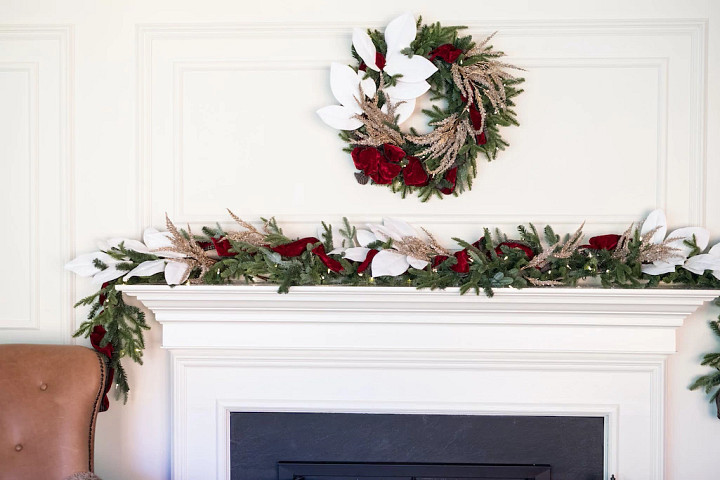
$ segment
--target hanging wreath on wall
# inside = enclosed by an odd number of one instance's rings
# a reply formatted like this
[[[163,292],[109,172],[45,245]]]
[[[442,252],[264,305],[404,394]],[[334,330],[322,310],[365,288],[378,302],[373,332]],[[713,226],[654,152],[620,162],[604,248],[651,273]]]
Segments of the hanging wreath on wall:
[[[326,124],[341,131],[340,136],[347,144],[356,170],[355,177],[359,183],[385,185],[404,196],[415,191],[423,202],[435,196],[456,195],[470,188],[477,173],[477,156],[482,154],[490,161],[509,144],[500,135],[500,126],[518,125],[512,99],[523,91],[516,86],[524,80],[511,75],[508,70],[518,68],[499,60],[505,55],[488,44],[494,34],[476,45],[471,36],[458,37],[460,26],[423,25],[407,12],[390,22],[383,34],[377,30],[354,29],[352,53],[358,64],[353,67],[333,62],[330,76],[332,93],[340,104],[321,108],[316,112]],[[405,132],[399,127],[415,113],[416,100],[429,91],[433,107],[423,111],[429,118],[430,133],[420,134],[413,128]]]

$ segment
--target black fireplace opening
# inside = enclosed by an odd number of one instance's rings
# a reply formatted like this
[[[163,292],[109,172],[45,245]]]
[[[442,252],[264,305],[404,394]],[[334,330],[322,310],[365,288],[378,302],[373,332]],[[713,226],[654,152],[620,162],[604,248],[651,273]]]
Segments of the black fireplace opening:
[[[231,480],[439,480],[503,479],[602,480],[605,476],[606,446],[604,417],[556,416],[521,416],[449,414],[326,413],[286,412],[232,412],[230,418],[230,458]]]
[[[278,480],[443,480],[551,480],[551,467],[547,465],[491,465],[469,464],[422,464],[379,463],[289,462],[278,462]]]

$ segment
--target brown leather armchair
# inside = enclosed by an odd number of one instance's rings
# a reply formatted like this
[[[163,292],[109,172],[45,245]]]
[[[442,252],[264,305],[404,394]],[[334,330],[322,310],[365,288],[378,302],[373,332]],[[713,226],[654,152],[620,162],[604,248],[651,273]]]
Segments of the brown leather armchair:
[[[0,345],[0,480],[62,480],[82,472],[93,472],[94,429],[107,376],[107,367],[103,358],[93,350],[79,346],[33,345]]]

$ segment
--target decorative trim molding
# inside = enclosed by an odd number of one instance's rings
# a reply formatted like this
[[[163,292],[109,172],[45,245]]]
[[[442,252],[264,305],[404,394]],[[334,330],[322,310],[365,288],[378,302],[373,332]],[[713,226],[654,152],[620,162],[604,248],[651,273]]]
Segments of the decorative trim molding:
[[[0,41],[27,40],[52,40],[58,43],[59,61],[58,81],[60,85],[58,98],[60,115],[59,124],[59,154],[61,174],[59,179],[61,196],[59,206],[61,223],[65,228],[59,237],[63,258],[57,259],[63,262],[74,257],[76,239],[75,214],[73,206],[75,199],[74,164],[75,52],[74,25],[13,24],[0,24]],[[75,343],[72,334],[75,329],[76,312],[73,307],[75,301],[76,277],[69,272],[61,272],[62,291],[60,296],[63,300],[59,307],[60,337],[56,340],[65,343]],[[40,202],[38,185],[41,163],[39,156],[39,127],[36,122],[34,139],[32,172],[34,192],[31,204],[34,211],[34,229],[38,231]],[[34,106],[34,121],[38,122],[41,107],[39,93],[39,63],[33,61],[35,65]],[[39,277],[37,260],[39,249],[39,235],[33,235],[33,262],[35,262],[32,295],[36,297]],[[36,311],[39,299],[34,298]]]
[[[689,223],[701,225],[705,223],[705,122],[707,21],[702,19],[657,20],[653,19],[626,20],[609,20],[525,21],[513,20],[469,23],[467,32],[479,34],[499,29],[501,37],[526,36],[547,36],[608,35],[633,37],[650,35],[687,36],[691,39],[692,77],[693,85],[689,94],[694,136],[690,146],[689,157],[690,196],[688,217]],[[137,27],[138,87],[138,182],[142,187],[139,203],[140,230],[152,224],[151,134],[149,130],[151,118],[151,79],[153,42],[161,39],[186,38],[324,37],[346,40],[353,22],[335,23],[267,23],[145,24]],[[657,208],[664,207],[668,178],[666,173],[668,116],[667,109],[667,64],[659,68],[658,161],[658,175]],[[398,215],[409,221],[425,224],[514,223],[525,221],[528,215],[520,219],[507,215],[404,215]],[[632,221],[631,216],[597,215],[583,218],[573,215],[545,214],[530,216],[537,222],[577,224],[587,219],[598,225]],[[317,212],[301,215],[277,215],[284,222],[298,224],[316,223],[318,219],[328,217]],[[176,219],[180,221],[189,220],[195,223],[207,223],[208,216],[202,215]],[[370,214],[352,216],[354,221],[375,221],[375,217]],[[183,217],[184,210],[178,205],[178,192],[172,196],[178,213]],[[177,135],[175,135],[173,159],[178,161]],[[456,23],[467,24],[466,19]]]

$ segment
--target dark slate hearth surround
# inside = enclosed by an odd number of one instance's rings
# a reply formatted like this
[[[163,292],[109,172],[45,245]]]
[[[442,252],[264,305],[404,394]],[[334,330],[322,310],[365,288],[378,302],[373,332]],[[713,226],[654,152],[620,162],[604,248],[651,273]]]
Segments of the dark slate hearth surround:
[[[231,480],[277,480],[277,462],[389,462],[422,463],[523,464],[551,464],[553,480],[599,480],[603,478],[605,440],[603,419],[598,417],[501,416],[396,414],[237,412],[230,414]]]

